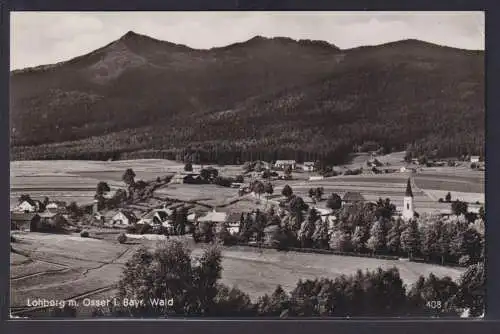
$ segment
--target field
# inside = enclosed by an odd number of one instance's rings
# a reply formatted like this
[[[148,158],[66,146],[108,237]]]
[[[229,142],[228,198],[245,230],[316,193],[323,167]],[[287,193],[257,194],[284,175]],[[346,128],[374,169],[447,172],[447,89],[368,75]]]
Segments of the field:
[[[199,203],[214,206],[223,205],[229,203],[229,202],[238,198],[238,189],[225,187],[209,184],[204,185],[184,184],[171,184],[165,187],[156,191],[154,196],[174,198],[184,201],[195,201]]]
[[[279,194],[284,184],[290,184],[296,193],[307,199],[309,187],[325,187],[325,194],[336,192],[342,194],[347,191],[358,191],[369,201],[389,197],[399,208],[402,204],[407,178],[412,175],[416,208],[421,212],[429,212],[438,210],[449,209],[449,205],[436,202],[450,191],[453,199],[461,199],[472,203],[478,201],[484,204],[484,172],[473,171],[466,167],[453,168],[447,167],[425,168],[416,174],[403,173],[351,176],[340,176],[318,181],[307,181],[309,173],[293,173],[295,180],[275,182],[275,194]],[[124,186],[121,177],[126,168],[132,168],[136,173],[138,179],[150,179],[174,173],[184,169],[182,164],[167,160],[150,159],[150,160],[114,161],[105,162],[99,161],[15,161],[11,163],[11,207],[20,195],[28,192],[32,197],[41,199],[45,196],[69,202],[88,203],[93,199],[98,181],[107,181],[114,190]],[[196,200],[204,204],[214,206],[225,205],[237,199],[237,190],[209,185],[189,185],[179,184],[166,187],[157,191],[158,196],[173,197],[188,201]],[[377,157],[382,163],[388,163],[393,167],[402,166],[403,153],[399,152],[383,156]],[[241,166],[217,166],[221,175],[234,176],[241,173]],[[350,165],[343,166],[348,168],[360,167],[370,157],[366,154],[357,154]],[[255,205],[248,201],[230,205],[227,209],[233,211]],[[199,170],[201,166],[195,165],[194,170]]]
[[[114,161],[104,162],[100,161],[11,161],[10,174],[11,193],[10,191],[11,207],[22,193],[29,193],[33,199],[42,199],[46,196],[52,198],[69,202],[74,201],[80,204],[92,202],[98,181],[106,181],[113,190],[124,186],[121,179],[124,172],[127,168],[131,168],[135,171],[137,179],[148,180],[178,172],[183,168],[182,164],[167,160],[150,159],[150,160]]]
[[[13,264],[11,268],[11,307],[24,307],[28,298],[68,299],[81,295],[90,295],[94,299],[100,296],[113,293],[114,285],[118,281],[125,261],[130,258],[136,248],[142,244],[153,248],[157,242],[138,239],[129,242],[125,246],[115,242],[116,234],[103,235],[101,240],[64,235],[52,235],[37,233],[19,233],[15,236],[21,241],[13,245],[16,250],[25,253],[27,258],[16,254],[12,256]],[[223,249],[223,264],[222,282],[230,286],[237,286],[248,294],[254,299],[265,293],[271,293],[279,283],[288,291],[293,288],[299,279],[326,277],[334,278],[342,274],[352,274],[358,269],[374,269],[378,267],[387,268],[394,266],[398,267],[405,283],[412,284],[421,274],[426,275],[432,272],[439,276],[448,275],[453,278],[457,278],[462,270],[419,263],[327,255],[260,250],[244,247]],[[190,242],[189,247],[193,249],[193,256],[198,258],[203,248]]]
[[[449,204],[438,202],[439,198],[443,198],[449,190],[453,199],[460,199],[472,203],[478,201],[484,204],[484,174],[477,174],[473,171],[463,171],[453,175],[451,170],[438,172],[434,171],[428,172],[424,171],[416,174],[404,173],[397,173],[377,175],[338,176],[316,181],[280,181],[276,183],[274,194],[280,194],[285,184],[289,184],[295,193],[305,198],[308,198],[308,190],[313,187],[324,187],[325,197],[334,192],[342,195],[346,192],[360,192],[367,201],[375,201],[379,198],[389,198],[398,208],[402,207],[408,177],[413,177],[412,188],[416,210],[421,213],[432,212],[449,209]],[[325,206],[325,201],[319,203],[318,207]]]

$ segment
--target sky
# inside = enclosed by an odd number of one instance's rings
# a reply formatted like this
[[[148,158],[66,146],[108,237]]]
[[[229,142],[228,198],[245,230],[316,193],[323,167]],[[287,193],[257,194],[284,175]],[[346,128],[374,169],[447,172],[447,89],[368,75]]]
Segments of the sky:
[[[366,45],[375,45],[410,38],[448,46],[466,49],[484,50],[485,21],[483,12],[11,12],[10,51],[11,70],[60,62],[88,53],[117,39],[129,30],[158,39],[202,49],[223,46],[247,40],[257,35],[268,37],[282,36],[297,39],[325,40],[343,49]]]

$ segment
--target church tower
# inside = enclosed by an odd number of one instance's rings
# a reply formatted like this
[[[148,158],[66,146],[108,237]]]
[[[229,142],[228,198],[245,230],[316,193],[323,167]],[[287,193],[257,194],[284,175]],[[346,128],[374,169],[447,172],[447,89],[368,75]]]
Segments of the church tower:
[[[409,177],[407,184],[404,200],[402,214],[402,218],[407,221],[413,218],[414,216],[414,211],[413,194],[412,192],[410,179]]]

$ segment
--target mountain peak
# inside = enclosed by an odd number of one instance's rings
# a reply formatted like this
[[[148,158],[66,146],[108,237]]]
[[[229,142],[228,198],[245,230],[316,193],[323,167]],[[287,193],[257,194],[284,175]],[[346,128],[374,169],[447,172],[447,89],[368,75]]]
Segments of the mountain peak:
[[[120,39],[128,39],[141,36],[141,35],[131,30],[129,31],[123,35]],[[145,37],[144,35],[143,37]]]

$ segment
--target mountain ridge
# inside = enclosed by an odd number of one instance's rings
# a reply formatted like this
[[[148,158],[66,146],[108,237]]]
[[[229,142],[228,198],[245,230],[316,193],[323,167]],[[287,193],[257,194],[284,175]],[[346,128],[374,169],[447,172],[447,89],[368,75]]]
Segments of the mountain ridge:
[[[170,155],[187,149],[203,151],[208,161],[215,159],[213,151],[227,152],[225,159],[232,162],[243,159],[249,151],[260,151],[269,157],[316,153],[322,159],[337,160],[356,146],[373,140],[388,150],[403,149],[411,144],[423,152],[436,150],[442,154],[481,153],[484,149],[484,52],[452,48],[412,39],[344,50],[324,41],[295,40],[287,37],[270,38],[256,36],[244,42],[208,49],[193,49],[183,45],[162,41],[129,31],[120,38],[87,54],[38,70],[28,69],[11,72],[11,144],[13,159],[63,157],[78,157],[78,145],[85,156],[96,154],[117,156],[145,150],[168,151]],[[109,143],[108,148],[96,138]]]

